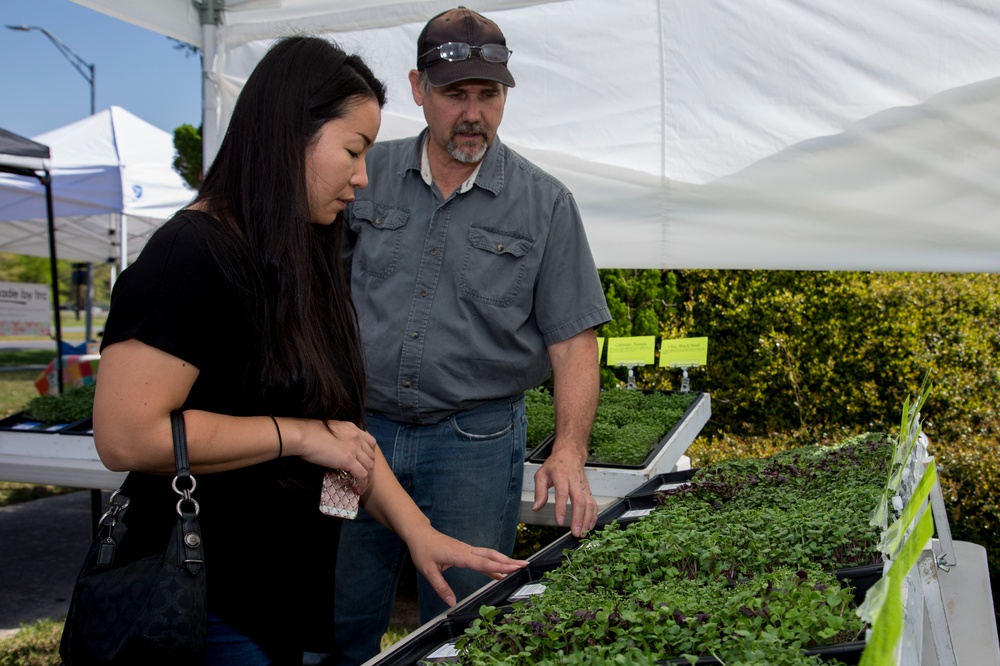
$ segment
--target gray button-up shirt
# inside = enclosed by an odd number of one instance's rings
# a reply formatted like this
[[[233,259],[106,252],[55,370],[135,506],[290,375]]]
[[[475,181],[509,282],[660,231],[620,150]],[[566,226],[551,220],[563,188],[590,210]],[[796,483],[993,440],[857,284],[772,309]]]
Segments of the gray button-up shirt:
[[[446,200],[421,177],[421,158],[426,130],[417,137],[374,144],[368,155],[369,188],[356,191],[357,200],[346,211],[345,253],[349,261],[351,286],[366,354],[367,374],[367,407],[402,423],[432,423],[489,400],[516,395],[545,381],[550,371],[547,347],[611,319],[574,198],[561,183],[494,139],[471,188],[457,190]]]

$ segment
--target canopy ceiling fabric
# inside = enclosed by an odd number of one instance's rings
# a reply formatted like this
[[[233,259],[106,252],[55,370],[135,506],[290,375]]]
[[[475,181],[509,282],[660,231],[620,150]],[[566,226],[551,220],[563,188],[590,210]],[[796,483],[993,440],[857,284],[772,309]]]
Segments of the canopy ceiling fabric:
[[[465,3],[499,22],[514,53],[509,65],[518,83],[511,91],[500,135],[505,142],[565,182],[578,200],[597,263],[601,267],[962,271],[1000,271],[1000,122],[1000,4],[989,0],[815,0],[806,4],[793,0],[615,0],[502,1]],[[205,22],[192,0],[72,0],[81,4],[201,47],[205,53],[205,131],[207,156],[213,155],[244,80],[275,37],[302,32],[325,35],[363,56],[390,88],[379,140],[413,134],[424,126],[421,111],[412,101],[406,76],[414,65],[416,37],[428,17],[457,3],[434,0],[220,0],[219,23]]]
[[[171,135],[119,107],[112,106],[87,118],[35,137],[35,141],[47,145],[51,151],[50,165],[58,259],[97,263],[122,260],[123,265],[136,256],[153,230],[191,200],[194,193],[172,168],[174,149]],[[50,257],[45,214],[44,188],[36,181],[0,174],[0,252]]]

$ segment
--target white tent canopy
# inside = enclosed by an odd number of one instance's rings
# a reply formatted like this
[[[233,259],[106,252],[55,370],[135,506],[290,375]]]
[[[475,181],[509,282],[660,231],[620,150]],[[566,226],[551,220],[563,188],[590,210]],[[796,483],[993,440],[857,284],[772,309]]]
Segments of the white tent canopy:
[[[466,4],[499,22],[514,53],[510,65],[518,85],[511,91],[500,135],[505,142],[567,183],[579,202],[597,262],[601,267],[914,270],[990,272],[1000,270],[1000,121],[1000,4],[993,1],[887,0],[701,0],[485,0]],[[244,80],[275,37],[304,32],[325,35],[362,54],[390,89],[380,140],[412,134],[423,126],[421,110],[413,104],[405,76],[415,61],[415,40],[426,19],[456,3],[436,0],[193,0],[73,0],[81,4],[201,47],[205,55],[205,135],[207,156],[213,155]],[[218,6],[217,15],[197,6]]]
[[[153,230],[191,200],[194,193],[172,167],[174,149],[171,135],[119,107],[113,106],[87,118],[37,136],[34,140],[50,147],[53,206],[58,258],[93,263],[120,261],[123,267],[136,256]],[[0,173],[0,251],[36,256],[49,256],[44,187],[36,181]]]

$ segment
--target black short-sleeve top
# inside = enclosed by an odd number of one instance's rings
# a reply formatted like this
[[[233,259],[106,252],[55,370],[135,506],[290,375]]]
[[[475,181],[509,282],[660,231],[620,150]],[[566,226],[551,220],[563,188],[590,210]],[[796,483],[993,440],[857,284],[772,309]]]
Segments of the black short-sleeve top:
[[[223,473],[195,475],[205,547],[209,610],[262,645],[277,652],[286,648],[328,651],[332,641],[333,577],[340,521],[318,512],[322,469],[299,459],[290,457]],[[251,319],[236,287],[240,276],[228,275],[220,268],[219,253],[228,252],[224,229],[212,218],[196,211],[182,211],[155,232],[135,262],[122,272],[115,284],[101,348],[133,338],[193,364],[200,372],[183,407],[237,416],[269,415],[304,416],[295,389],[277,394],[262,390]],[[170,488],[170,477],[130,472],[124,488],[132,503],[127,512],[129,548],[135,554],[164,544],[174,519],[177,497]]]

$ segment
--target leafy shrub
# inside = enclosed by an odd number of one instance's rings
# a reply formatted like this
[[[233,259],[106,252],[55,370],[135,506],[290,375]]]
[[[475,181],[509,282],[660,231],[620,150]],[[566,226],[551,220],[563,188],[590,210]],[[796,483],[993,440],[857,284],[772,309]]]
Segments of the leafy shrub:
[[[698,388],[713,395],[713,415],[705,433],[726,432],[754,436],[803,428],[850,427],[857,431],[884,429],[907,395],[917,392],[913,383],[928,374],[934,389],[925,409],[927,435],[953,443],[1000,435],[997,407],[1000,375],[1000,275],[762,271],[684,271],[678,273],[678,317],[663,324],[665,337],[709,336],[708,366],[696,370]]]

